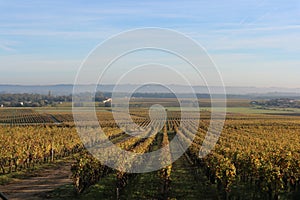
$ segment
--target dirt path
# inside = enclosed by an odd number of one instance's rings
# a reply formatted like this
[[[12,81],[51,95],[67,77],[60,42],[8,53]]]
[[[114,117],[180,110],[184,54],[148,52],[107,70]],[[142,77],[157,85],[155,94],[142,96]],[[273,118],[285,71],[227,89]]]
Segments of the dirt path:
[[[68,184],[72,182],[71,178],[71,173],[70,169],[72,162],[70,161],[65,161],[60,163],[58,162],[56,166],[42,170],[38,172],[32,177],[27,178],[23,179],[18,179],[6,185],[2,186],[0,184],[0,191],[10,200],[24,200],[28,199],[33,200],[44,199],[46,193],[53,190],[58,187],[62,185]]]

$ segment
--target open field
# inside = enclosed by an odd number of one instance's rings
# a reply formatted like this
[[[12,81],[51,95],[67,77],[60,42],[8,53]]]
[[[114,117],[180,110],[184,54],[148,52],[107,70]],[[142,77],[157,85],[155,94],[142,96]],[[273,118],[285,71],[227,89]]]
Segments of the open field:
[[[172,146],[168,151],[161,155],[161,158],[172,158],[181,145],[192,142],[187,150],[180,158],[170,165],[153,172],[138,174],[131,174],[112,169],[99,162],[83,149],[81,141],[77,136],[70,107],[61,107],[29,108],[25,109],[11,108],[0,109],[1,140],[0,165],[0,178],[16,172],[35,167],[63,158],[78,152],[71,170],[73,184],[67,184],[51,189],[55,190],[35,195],[35,199],[145,199],[300,199],[300,117],[297,109],[285,109],[264,110],[247,106],[243,107],[244,101],[236,100],[230,102],[238,104],[227,108],[227,115],[223,131],[213,151],[207,157],[199,158],[199,151],[206,134],[210,121],[210,113],[208,108],[201,108],[201,116],[198,128],[194,128],[197,121],[197,110],[189,109],[189,117],[180,122],[180,113],[178,107],[167,107],[167,120],[162,129],[148,129],[152,123],[149,118],[147,107],[149,102],[155,101],[150,99],[146,106],[135,107],[130,110],[133,121],[141,126],[148,134],[153,133],[146,139],[131,137],[118,128],[108,108],[97,108],[97,115],[99,122],[105,133],[112,143],[125,150],[140,153],[153,152],[169,144],[173,139],[175,135],[181,138],[179,146]],[[89,138],[81,138],[91,146],[101,144],[101,137],[99,138],[93,128],[88,128]],[[126,130],[133,131],[132,124],[126,124]],[[153,162],[150,158],[144,165],[150,167]],[[121,162],[121,156],[114,157],[112,153],[111,160],[115,159]],[[1,191],[9,197],[10,193],[5,191]],[[181,128],[180,123],[189,125]]]

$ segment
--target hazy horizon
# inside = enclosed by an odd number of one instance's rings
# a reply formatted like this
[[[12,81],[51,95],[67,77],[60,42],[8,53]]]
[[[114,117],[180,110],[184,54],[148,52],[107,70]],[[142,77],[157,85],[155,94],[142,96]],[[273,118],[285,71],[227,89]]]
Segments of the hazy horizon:
[[[191,87],[187,85],[150,85],[144,86],[132,84],[112,85],[99,85],[95,86],[94,84],[84,85],[78,85],[74,88],[74,84],[48,85],[0,85],[0,93],[8,94],[11,93],[15,94],[26,93],[48,94],[50,90],[52,94],[59,95],[68,95],[73,93],[75,88],[77,92],[86,92],[97,91],[107,93],[132,93],[134,90],[134,93],[158,93],[162,94],[165,93],[186,94],[190,93],[205,94],[223,94],[225,89],[226,94],[231,95],[253,95],[255,96],[260,95],[265,96],[288,97],[295,97],[300,95],[300,88],[288,88],[272,87],[268,88],[250,87],[232,87],[228,86],[224,88],[219,86],[210,86],[209,88],[205,86],[193,86]]]
[[[44,86],[64,86],[62,85],[70,86],[74,86],[74,84],[72,83],[61,83],[43,84],[14,84],[4,83],[0,83],[1,86],[39,86],[43,87]],[[271,87],[263,86],[245,86],[241,86],[225,85],[225,88],[256,88],[260,89],[265,88],[272,88],[277,89],[275,88],[285,89],[283,88],[290,89],[300,89],[300,85],[299,87],[285,87],[269,86]],[[99,84],[96,85],[102,86],[111,86],[115,84],[111,83],[108,83],[106,84]],[[80,84],[78,85],[87,86],[91,85],[95,85],[97,84],[90,83],[85,83],[87,84]],[[191,85],[193,87],[207,87],[204,85]],[[188,86],[190,85],[179,84],[168,84],[171,85],[184,86]],[[124,84],[120,84],[123,85],[138,85],[140,84],[126,83]],[[209,87],[221,87],[223,86],[217,85],[213,85]]]

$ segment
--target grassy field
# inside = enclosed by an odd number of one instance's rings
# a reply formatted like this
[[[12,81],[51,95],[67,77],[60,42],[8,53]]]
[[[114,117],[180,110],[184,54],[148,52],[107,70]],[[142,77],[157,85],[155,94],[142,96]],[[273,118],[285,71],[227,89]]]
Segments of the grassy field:
[[[227,99],[226,103],[227,105],[226,112],[230,113],[251,114],[288,114],[290,113],[294,115],[300,113],[300,108],[263,108],[252,106],[250,104],[251,100],[247,99]],[[154,103],[160,104],[170,111],[181,111],[179,110],[188,111],[211,111],[210,103],[210,99],[199,99],[199,109],[191,107],[182,107],[180,108],[177,100],[172,98],[163,98],[159,99],[147,98],[148,99],[142,98],[137,98],[129,102],[132,107],[139,106],[136,108],[146,107],[150,107]],[[53,107],[42,107],[32,108],[36,111],[41,113],[48,112],[57,112],[72,113],[72,104],[67,102],[60,105],[60,104]],[[95,106],[96,110],[100,112],[103,111],[110,111],[110,108],[103,107],[99,107]],[[225,109],[216,107],[215,110],[223,111]],[[171,106],[175,104],[177,106]],[[215,101],[218,102],[218,100]]]
[[[281,108],[277,108],[263,109],[255,107],[229,107],[223,108],[215,107],[214,110],[218,112],[218,111],[223,112],[224,110],[225,109],[227,113],[231,113],[250,114],[288,114],[299,113],[300,115],[300,109],[296,108],[287,108],[289,109]],[[170,111],[181,111],[179,110],[188,111],[211,111],[211,107],[199,107],[199,109],[194,108],[190,107],[182,107],[184,108],[176,107],[168,107],[166,108]]]

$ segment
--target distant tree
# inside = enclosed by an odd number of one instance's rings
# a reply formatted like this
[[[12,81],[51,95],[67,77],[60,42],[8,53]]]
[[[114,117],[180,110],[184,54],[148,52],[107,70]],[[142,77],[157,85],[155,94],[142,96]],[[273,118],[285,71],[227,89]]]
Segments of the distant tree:
[[[104,106],[107,107],[111,107],[111,101],[106,101],[108,102],[105,102]]]

